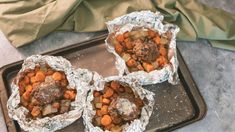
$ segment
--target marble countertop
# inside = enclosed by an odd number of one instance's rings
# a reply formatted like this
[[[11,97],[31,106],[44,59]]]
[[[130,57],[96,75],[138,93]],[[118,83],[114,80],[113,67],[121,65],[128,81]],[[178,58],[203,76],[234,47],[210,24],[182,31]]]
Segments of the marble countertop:
[[[235,92],[235,52],[230,51],[221,49],[214,48],[205,40],[200,39],[195,42],[186,42],[178,41],[177,44],[179,49],[183,56],[194,79],[201,93],[204,98],[208,108],[207,114],[204,119],[174,131],[181,132],[195,131],[198,132],[206,132],[210,131],[219,132],[230,132],[235,131],[235,104],[234,100]],[[94,36],[103,34],[105,32],[91,33],[81,33],[61,32],[53,33],[49,35],[26,46],[16,49],[10,45],[10,44],[1,31],[0,34],[0,67],[18,60],[24,59],[24,58],[33,54],[38,54],[67,46],[81,41],[88,40]],[[223,0],[225,1],[217,0],[200,0],[201,2],[214,7],[221,8],[231,13],[235,14],[235,9],[234,11],[235,4],[235,0]],[[6,130],[2,113],[0,108],[0,131],[5,132]]]

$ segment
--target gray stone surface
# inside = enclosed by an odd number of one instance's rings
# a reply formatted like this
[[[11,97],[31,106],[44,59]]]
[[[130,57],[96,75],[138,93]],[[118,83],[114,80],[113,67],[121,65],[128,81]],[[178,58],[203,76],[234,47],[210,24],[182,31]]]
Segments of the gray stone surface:
[[[202,132],[212,131],[217,132],[231,132],[235,131],[235,105],[234,101],[235,91],[235,52],[214,48],[210,46],[206,40],[201,40],[201,39],[195,42],[177,42],[180,51],[182,54],[191,72],[193,77],[201,92],[205,100],[208,107],[208,111],[206,117],[202,120],[184,127],[175,131],[179,132],[187,132],[191,131]],[[33,54],[41,53],[70,45],[74,43],[80,42],[88,39],[96,35],[102,34],[104,32],[94,33],[75,33],[65,32],[53,33],[44,38],[40,39],[29,45],[17,49],[13,48],[0,31],[0,67],[10,63],[24,58]],[[235,14],[235,9],[234,11],[235,4],[235,0],[223,0],[225,1],[217,0],[199,0],[208,5],[223,9],[232,13]],[[0,108],[0,131],[2,132],[6,131],[3,116]]]

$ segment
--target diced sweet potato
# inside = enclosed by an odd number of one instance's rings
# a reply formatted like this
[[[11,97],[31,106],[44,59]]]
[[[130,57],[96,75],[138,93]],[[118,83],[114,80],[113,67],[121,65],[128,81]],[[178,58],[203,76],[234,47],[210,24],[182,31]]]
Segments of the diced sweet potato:
[[[34,73],[36,72],[32,71],[28,73],[27,74],[28,77],[32,77],[36,74]]]
[[[165,57],[161,56],[157,58],[158,65],[159,64],[162,68],[166,63],[167,65],[167,59]]]
[[[31,115],[34,117],[36,117],[40,115],[41,114],[41,110],[40,107],[36,106],[34,106],[31,112]]]
[[[26,92],[29,92],[30,93],[33,89],[32,85],[27,85],[25,88]]]
[[[161,41],[160,35],[159,37],[158,35],[153,39],[155,43],[159,45]]]
[[[103,97],[108,98],[112,96],[114,92],[113,89],[109,88],[105,91],[105,92],[103,96]]]
[[[111,84],[111,88],[112,88],[116,90],[120,87],[120,84],[116,81],[112,81]]]
[[[24,92],[22,96],[25,101],[29,101],[30,99],[30,92],[26,92],[28,91]]]
[[[106,98],[103,98],[102,101],[102,103],[107,104],[111,103],[110,102],[110,100]]]
[[[72,90],[66,90],[64,93],[64,97],[65,99],[74,100],[76,96],[76,93]]]
[[[38,82],[37,81],[35,77],[36,76],[32,76],[30,79],[31,84]]]
[[[166,47],[165,49],[162,45],[159,49],[159,51],[160,55],[165,56],[167,55]]]
[[[137,62],[133,59],[129,59],[126,63],[128,67],[136,67],[137,66]]]
[[[101,114],[103,115],[108,114],[108,106],[107,105],[103,105],[101,108]]]
[[[152,65],[148,63],[145,63],[144,61],[143,66],[145,70],[145,71],[149,72],[154,70],[154,69],[153,65]]]
[[[103,126],[107,126],[111,124],[112,122],[111,117],[108,115],[104,115],[101,119],[101,123]]]
[[[133,48],[131,41],[129,38],[127,38],[123,41],[125,42],[125,47],[130,50],[131,49]]]
[[[25,85],[24,81],[20,81],[18,85],[19,87],[19,91],[21,96],[25,91]]]
[[[116,36],[116,40],[119,42],[123,42],[124,41],[124,37],[123,34],[120,34]]]
[[[123,46],[121,44],[117,43],[116,45],[115,43],[114,49],[115,47],[115,51],[119,54],[121,54],[123,51]]]
[[[62,80],[62,74],[61,73],[57,71],[58,72],[54,72],[52,76],[52,77],[55,81],[59,81]]]
[[[148,35],[150,38],[154,38],[156,36],[156,32],[150,29],[148,31]]]

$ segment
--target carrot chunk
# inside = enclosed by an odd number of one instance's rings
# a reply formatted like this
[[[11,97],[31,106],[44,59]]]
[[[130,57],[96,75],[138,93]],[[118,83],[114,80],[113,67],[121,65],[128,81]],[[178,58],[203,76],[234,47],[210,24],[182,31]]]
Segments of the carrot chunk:
[[[110,116],[108,115],[104,115],[101,119],[101,124],[105,126],[106,126],[110,125],[112,121]]]
[[[34,106],[31,112],[31,115],[35,117],[39,116],[41,112],[40,109],[40,107],[36,106]]]
[[[156,44],[160,44],[161,40],[160,36],[157,35],[154,39],[153,39]]]
[[[119,88],[120,86],[120,84],[116,81],[112,81],[111,84],[111,88],[115,89],[115,90]]]
[[[119,42],[123,42],[124,41],[124,37],[123,34],[120,34],[116,36],[117,41]]]
[[[123,46],[120,44],[119,43],[115,44],[115,48],[114,46],[116,52],[119,54],[121,54],[123,51]]]
[[[45,74],[41,71],[37,71],[36,75],[35,76],[36,81],[39,82],[43,82],[45,79]]]
[[[156,32],[152,30],[149,29],[148,31],[148,35],[150,38],[154,38],[156,36]]]
[[[103,105],[101,108],[101,114],[103,115],[108,114],[108,106],[107,105]]]
[[[108,98],[112,96],[114,92],[113,89],[109,88],[108,87],[103,96],[103,97]]]
[[[160,47],[159,50],[160,55],[165,56],[167,55],[167,52],[165,48],[164,47]]]
[[[35,76],[31,77],[30,80],[31,84],[32,84],[34,83],[38,81],[36,80]]]
[[[110,102],[110,100],[106,98],[103,98],[102,101],[102,103],[107,104],[111,103]]]
[[[58,72],[53,73],[52,77],[55,81],[59,81],[62,80],[62,74],[61,73],[57,71]]]

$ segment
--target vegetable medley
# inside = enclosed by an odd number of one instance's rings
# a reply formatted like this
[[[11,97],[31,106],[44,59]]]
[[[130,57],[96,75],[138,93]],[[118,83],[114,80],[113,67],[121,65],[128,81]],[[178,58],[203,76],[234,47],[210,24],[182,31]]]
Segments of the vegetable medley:
[[[37,65],[34,70],[30,69],[25,70],[25,71],[20,74],[20,79],[18,84],[19,88],[20,96],[20,104],[22,105],[29,110],[29,114],[28,116],[34,119],[38,118],[37,117],[41,118],[47,116],[51,117],[55,115],[64,113],[69,111],[70,107],[71,101],[74,101],[76,96],[76,90],[72,89],[68,89],[68,81],[64,72],[60,71],[56,71],[51,68],[50,66],[46,65]]]
[[[93,119],[93,124],[103,129],[104,130],[109,130],[113,132],[121,132],[122,130],[122,126],[134,120],[139,118],[141,113],[142,108],[144,105],[144,101],[140,99],[139,95],[138,95],[126,84],[121,83],[117,81],[110,81],[112,82],[107,82],[105,85],[104,90],[100,91],[94,91],[93,94],[94,98],[92,102],[94,110],[96,111],[96,114]]]
[[[169,31],[164,34],[160,35],[159,34],[159,33],[150,29],[145,29],[139,28],[133,30],[129,32],[130,31],[124,32],[126,33],[116,35],[112,42],[114,44],[115,50],[124,60],[130,72],[138,71],[142,70],[148,72],[150,72],[156,69],[160,69],[164,67],[165,65],[169,63],[168,59],[168,55],[169,43],[172,35]]]

